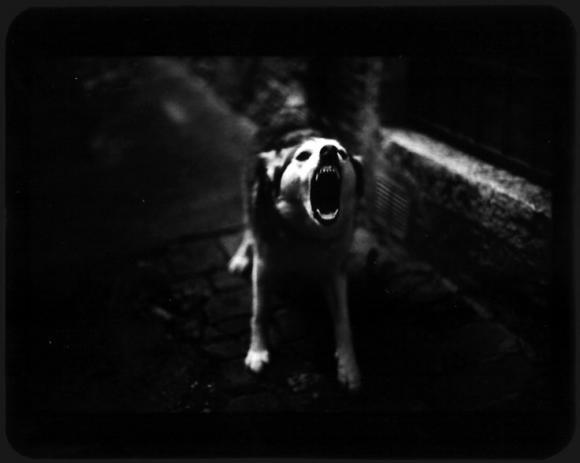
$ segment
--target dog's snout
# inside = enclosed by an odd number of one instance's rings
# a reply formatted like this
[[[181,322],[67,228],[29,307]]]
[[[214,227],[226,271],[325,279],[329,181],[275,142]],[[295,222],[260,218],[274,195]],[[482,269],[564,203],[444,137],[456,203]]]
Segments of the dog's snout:
[[[320,149],[320,158],[322,162],[337,162],[342,159],[343,160],[347,159],[347,154],[345,150],[341,148],[337,147],[333,145],[326,145]]]
[[[322,161],[338,161],[339,157],[338,148],[333,145],[327,145],[323,147],[322,147],[320,151],[320,157]]]

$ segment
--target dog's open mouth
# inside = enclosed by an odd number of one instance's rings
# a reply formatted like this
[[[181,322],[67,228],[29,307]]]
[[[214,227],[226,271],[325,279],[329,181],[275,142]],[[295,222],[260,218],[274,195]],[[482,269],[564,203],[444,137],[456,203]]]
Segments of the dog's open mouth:
[[[310,197],[312,209],[317,220],[323,224],[329,224],[336,220],[339,214],[341,182],[341,173],[337,166],[327,164],[318,167],[314,174],[311,183],[311,192]]]

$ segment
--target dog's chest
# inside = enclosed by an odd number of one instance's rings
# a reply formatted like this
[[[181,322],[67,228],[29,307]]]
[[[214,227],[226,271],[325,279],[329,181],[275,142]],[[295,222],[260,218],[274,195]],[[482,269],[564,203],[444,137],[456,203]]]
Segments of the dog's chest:
[[[338,240],[330,242],[283,240],[268,244],[262,253],[265,265],[268,271],[274,273],[294,273],[313,278],[322,277],[326,275],[335,273],[343,264],[347,256],[351,240],[351,236],[344,236]]]

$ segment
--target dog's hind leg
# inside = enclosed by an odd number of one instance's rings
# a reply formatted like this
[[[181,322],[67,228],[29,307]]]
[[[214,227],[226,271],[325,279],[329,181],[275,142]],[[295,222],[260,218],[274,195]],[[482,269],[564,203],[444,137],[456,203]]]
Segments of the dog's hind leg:
[[[251,337],[250,346],[245,361],[246,366],[256,373],[260,372],[269,361],[269,353],[267,345],[267,335],[269,314],[268,312],[270,304],[265,278],[264,267],[257,252],[254,252],[252,274],[252,307],[251,330]]]
[[[228,266],[229,271],[234,274],[242,274],[248,271],[251,266],[254,242],[252,234],[250,230],[245,230],[242,241],[235,253],[230,260]]]
[[[335,342],[336,344],[337,372],[338,379],[340,383],[346,386],[351,390],[355,390],[359,388],[361,384],[360,374],[353,347],[351,328],[348,310],[347,295],[347,283],[345,273],[338,273],[330,278],[325,287],[325,294],[330,310],[334,327]]]

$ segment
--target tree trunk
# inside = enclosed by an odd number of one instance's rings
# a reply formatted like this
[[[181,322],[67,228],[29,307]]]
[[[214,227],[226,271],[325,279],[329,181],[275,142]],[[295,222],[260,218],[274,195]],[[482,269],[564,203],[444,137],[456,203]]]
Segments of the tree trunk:
[[[351,153],[363,156],[365,176],[365,204],[372,204],[374,188],[374,166],[380,143],[379,133],[380,123],[377,111],[382,67],[382,59],[372,57],[342,58],[333,57],[313,58],[309,64],[306,86],[307,97],[313,125],[322,127],[329,133],[340,140]]]

